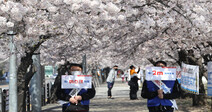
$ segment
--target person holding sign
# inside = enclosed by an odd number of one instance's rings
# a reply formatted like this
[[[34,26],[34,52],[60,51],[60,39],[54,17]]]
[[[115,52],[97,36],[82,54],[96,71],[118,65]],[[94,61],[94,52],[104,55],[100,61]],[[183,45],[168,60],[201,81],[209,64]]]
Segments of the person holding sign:
[[[174,111],[174,107],[177,108],[176,102],[173,99],[180,97],[180,86],[178,82],[175,77],[175,79],[173,80],[146,80],[144,81],[141,93],[141,96],[148,99],[147,104],[149,111],[150,112],[172,112]],[[167,64],[163,61],[157,61],[155,64],[156,68],[157,67],[165,68]],[[162,72],[158,72],[157,74],[153,71],[153,75],[162,75],[164,74]],[[168,74],[172,75],[172,73],[170,73],[166,72],[166,74]],[[170,72],[172,70],[168,71]],[[167,68],[168,70],[168,67]]]
[[[92,87],[88,89],[82,88],[66,89],[62,89],[60,85],[56,92],[56,96],[61,100],[67,101],[69,103],[64,103],[62,107],[62,111],[65,112],[88,112],[89,110],[89,100],[93,98],[94,97],[96,92],[93,85],[92,86]],[[68,74],[73,75],[81,75],[82,73],[82,66],[79,64],[72,63],[68,69]]]

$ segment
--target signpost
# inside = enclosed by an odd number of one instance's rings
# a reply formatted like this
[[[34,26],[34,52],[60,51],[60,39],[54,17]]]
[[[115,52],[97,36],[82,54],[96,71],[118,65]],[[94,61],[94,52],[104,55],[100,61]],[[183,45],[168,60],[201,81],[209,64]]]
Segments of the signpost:
[[[45,76],[52,76],[53,74],[53,67],[51,66],[45,66]]]

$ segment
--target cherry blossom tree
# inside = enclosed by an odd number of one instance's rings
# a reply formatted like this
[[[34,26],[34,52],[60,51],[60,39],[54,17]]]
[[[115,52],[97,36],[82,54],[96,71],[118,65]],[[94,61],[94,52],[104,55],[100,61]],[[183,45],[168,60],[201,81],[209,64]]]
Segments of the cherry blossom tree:
[[[143,68],[152,64],[150,63],[159,60],[165,60],[171,65],[176,65],[183,61],[180,53],[184,50],[186,54],[192,49],[195,59],[204,59],[203,62],[210,58],[211,54],[211,24],[212,18],[211,9],[212,4],[210,0],[125,0],[0,0],[0,48],[1,54],[5,54],[0,59],[3,60],[10,55],[8,48],[9,39],[7,37],[7,31],[12,30],[16,33],[15,40],[19,60],[18,79],[22,79],[26,77],[27,69],[32,64],[31,57],[35,52],[39,51],[41,54],[41,61],[43,65],[55,64],[62,60],[66,60],[72,62],[81,62],[81,57],[83,54],[87,54],[88,64],[98,65],[101,67],[112,66],[117,63],[122,68],[127,68],[129,64],[139,65]],[[20,101],[24,101],[24,90],[32,75],[31,74],[27,80],[19,80],[20,85],[18,89],[21,97]],[[22,105],[19,110],[20,111],[24,110],[24,102]],[[199,65],[204,67],[204,63]]]

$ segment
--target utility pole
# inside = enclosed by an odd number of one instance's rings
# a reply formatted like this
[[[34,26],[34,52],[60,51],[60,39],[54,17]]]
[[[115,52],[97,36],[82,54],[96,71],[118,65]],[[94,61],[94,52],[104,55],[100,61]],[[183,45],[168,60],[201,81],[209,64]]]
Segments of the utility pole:
[[[83,58],[82,63],[83,70],[83,74],[86,75],[87,71],[86,70],[86,54],[81,58]]]
[[[36,67],[36,72],[33,76],[31,80],[30,86],[31,96],[32,112],[41,112],[41,94],[42,90],[41,83],[42,83],[41,78],[41,72],[40,57],[40,53],[37,53],[32,56],[33,61],[33,65]]]
[[[9,112],[17,112],[17,76],[16,61],[16,50],[14,42],[14,38],[13,40],[15,33],[13,31],[9,31],[8,34],[8,35],[10,39],[10,45],[9,43],[10,51],[10,58],[9,73],[10,73],[9,78]]]

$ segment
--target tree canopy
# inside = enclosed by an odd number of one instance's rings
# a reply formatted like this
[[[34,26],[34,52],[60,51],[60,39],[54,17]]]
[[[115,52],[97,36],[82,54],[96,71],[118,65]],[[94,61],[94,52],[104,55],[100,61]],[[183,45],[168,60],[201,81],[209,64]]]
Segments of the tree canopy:
[[[25,56],[29,49],[37,43],[42,36],[51,36],[40,46],[41,62],[46,65],[51,64],[55,64],[65,59],[74,62],[80,62],[82,54],[87,54],[88,64],[93,64],[98,65],[101,67],[112,66],[117,63],[121,68],[131,64],[146,66],[150,63],[148,59],[156,60],[160,59],[170,62],[174,64],[179,57],[177,52],[180,50],[193,50],[196,58],[212,53],[211,47],[212,45],[212,34],[211,30],[212,16],[211,12],[212,8],[212,4],[211,0],[129,0],[0,0],[0,54],[1,52],[0,62],[10,55],[8,46],[9,42],[7,33],[10,29],[16,32],[15,41],[17,49],[18,57]]]

